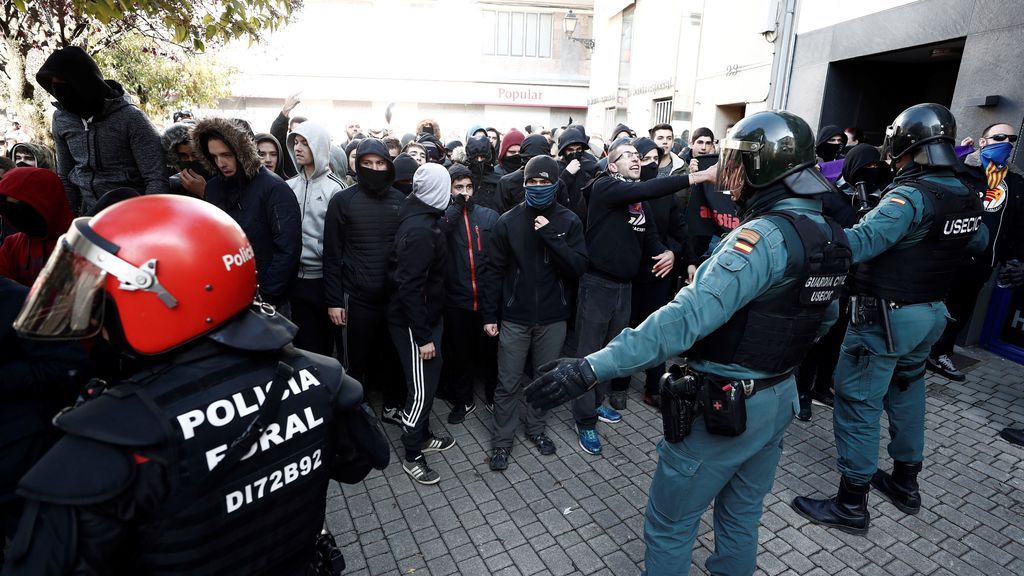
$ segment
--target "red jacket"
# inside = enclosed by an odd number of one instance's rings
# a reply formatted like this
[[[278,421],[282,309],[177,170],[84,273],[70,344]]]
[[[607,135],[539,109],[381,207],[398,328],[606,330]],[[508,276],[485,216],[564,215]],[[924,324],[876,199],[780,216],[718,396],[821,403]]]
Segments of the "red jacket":
[[[53,171],[39,168],[19,167],[6,172],[0,182],[0,216],[21,231],[6,238],[0,246],[0,275],[14,280],[26,286],[31,286],[45,264],[58,239],[69,227],[73,218],[61,181]]]

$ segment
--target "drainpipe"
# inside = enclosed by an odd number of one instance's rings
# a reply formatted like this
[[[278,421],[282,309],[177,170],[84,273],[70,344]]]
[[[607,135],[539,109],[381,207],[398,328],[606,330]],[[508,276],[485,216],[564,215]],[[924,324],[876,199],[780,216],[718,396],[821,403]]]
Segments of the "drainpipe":
[[[796,7],[796,0],[786,0],[786,10],[783,20],[781,33],[778,38],[779,44],[775,74],[773,81],[773,95],[771,105],[771,109],[783,109],[788,101],[789,88],[788,84],[793,60],[795,39],[794,26],[794,19]]]

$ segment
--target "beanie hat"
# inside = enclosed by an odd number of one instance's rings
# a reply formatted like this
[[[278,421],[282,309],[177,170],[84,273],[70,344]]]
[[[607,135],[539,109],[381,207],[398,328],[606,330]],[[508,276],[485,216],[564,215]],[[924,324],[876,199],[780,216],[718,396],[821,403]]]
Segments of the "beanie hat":
[[[418,162],[408,154],[403,153],[396,156],[393,162],[395,169],[395,181],[411,181],[416,171],[419,167]]]
[[[544,178],[554,183],[558,181],[559,171],[557,162],[549,156],[535,156],[528,161],[524,170],[524,182],[534,178]]]

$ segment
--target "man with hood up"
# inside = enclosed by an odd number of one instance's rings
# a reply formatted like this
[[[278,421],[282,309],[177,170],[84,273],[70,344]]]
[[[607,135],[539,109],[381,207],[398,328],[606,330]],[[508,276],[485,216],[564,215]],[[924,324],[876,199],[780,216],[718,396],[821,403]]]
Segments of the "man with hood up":
[[[557,146],[562,179],[566,188],[563,192],[563,197],[558,200],[574,212],[580,218],[582,222],[586,223],[586,201],[583,195],[583,191],[587,184],[593,180],[598,171],[598,160],[589,152],[589,140],[584,132],[579,128],[570,126],[560,134]]]
[[[260,295],[264,301],[279,307],[287,305],[286,296],[298,266],[302,247],[299,207],[294,195],[286,183],[261,164],[253,141],[245,131],[232,121],[221,118],[209,118],[199,121],[192,131],[192,143],[198,149],[208,170],[216,175],[206,183],[205,199],[230,215],[242,228],[251,243],[256,263]]]
[[[499,151],[497,157],[497,163],[495,166],[495,173],[503,176],[520,169],[525,164],[519,154],[521,145],[526,136],[523,133],[513,127],[501,138]]]
[[[288,298],[291,306],[292,320],[299,328],[294,344],[302,349],[329,356],[333,353],[335,330],[328,316],[324,293],[323,264],[324,226],[328,204],[335,194],[346,187],[330,169],[330,138],[326,128],[309,120],[297,126],[287,137],[288,153],[300,173],[286,182],[295,194],[300,210],[300,221],[302,236],[302,248],[297,278],[292,283]]]
[[[524,188],[524,169],[520,168],[500,178],[497,194],[501,200],[501,212],[507,211],[524,200],[525,195]],[[519,156],[524,165],[532,158],[539,155],[550,156],[550,144],[545,136],[538,134],[532,134],[524,139],[519,151]]]
[[[104,192],[121,187],[130,187],[146,194],[168,193],[169,185],[164,170],[165,158],[158,133],[144,113],[130,103],[122,87],[115,81],[105,80],[93,59],[80,47],[70,46],[56,51],[48,57],[36,75],[37,83],[58,100],[52,123],[52,135],[56,147],[57,169],[73,212],[81,214],[87,213]]]
[[[49,148],[41,144],[25,142],[14,144],[9,153],[10,159],[14,161],[16,166],[21,167],[33,167],[44,168],[50,170],[55,170],[54,154]]]
[[[393,160],[395,171],[395,180],[392,186],[407,196],[412,192],[413,175],[420,165],[415,158],[406,153],[401,153]]]
[[[257,148],[257,153],[261,161],[266,168],[284,180],[289,179],[285,176],[283,159],[284,153],[281,144],[276,137],[269,133],[256,133],[253,138]]]
[[[398,357],[387,328],[386,315],[389,300],[386,288],[389,255],[399,223],[399,207],[406,196],[392,186],[395,176],[394,165],[383,142],[376,139],[368,138],[360,141],[355,150],[354,169],[358,179],[356,184],[334,195],[328,205],[325,221],[323,254],[325,294],[329,317],[335,326],[344,326],[344,363],[351,374],[370,389],[380,390],[383,395],[382,421],[401,426],[401,411],[405,403],[405,392]]]
[[[485,207],[500,213],[501,209],[501,200],[498,194],[498,186],[501,176],[495,172],[489,139],[482,137],[476,137],[468,141],[465,147],[467,164],[472,175],[473,187],[473,200],[475,204]]]
[[[838,127],[833,125],[826,125],[820,129],[816,142],[815,152],[817,156],[825,162],[829,162],[843,158],[842,151],[846,145],[847,139],[845,132]]]
[[[41,168],[17,167],[6,173],[0,181],[0,217],[20,231],[6,238],[0,246],[0,275],[12,279],[25,286],[31,286],[39,274],[56,245],[60,236],[67,230],[73,218],[61,182],[53,171]]]
[[[402,443],[405,450],[404,470],[416,482],[429,485],[439,482],[440,475],[428,466],[424,457],[425,452],[444,451],[454,446],[455,440],[448,436],[438,436],[430,431],[429,416],[439,381],[442,366],[441,347],[445,293],[446,240],[439,224],[451,198],[451,179],[447,170],[438,164],[428,163],[418,169],[414,175],[412,193],[403,200],[399,212],[400,220],[389,261],[389,291],[392,296],[387,315],[389,329],[405,373],[407,397],[402,415],[403,425]]]

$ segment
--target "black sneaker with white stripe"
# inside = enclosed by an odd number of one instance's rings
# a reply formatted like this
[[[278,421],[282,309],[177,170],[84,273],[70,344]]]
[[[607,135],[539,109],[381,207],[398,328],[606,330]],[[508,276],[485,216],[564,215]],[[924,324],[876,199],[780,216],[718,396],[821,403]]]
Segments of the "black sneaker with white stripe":
[[[421,450],[423,452],[438,452],[447,450],[454,446],[456,442],[454,438],[446,436],[438,436],[434,435],[425,442]]]
[[[439,474],[428,466],[422,453],[413,462],[405,461],[403,464],[404,471],[415,481],[421,484],[430,485],[438,483],[440,478]]]

